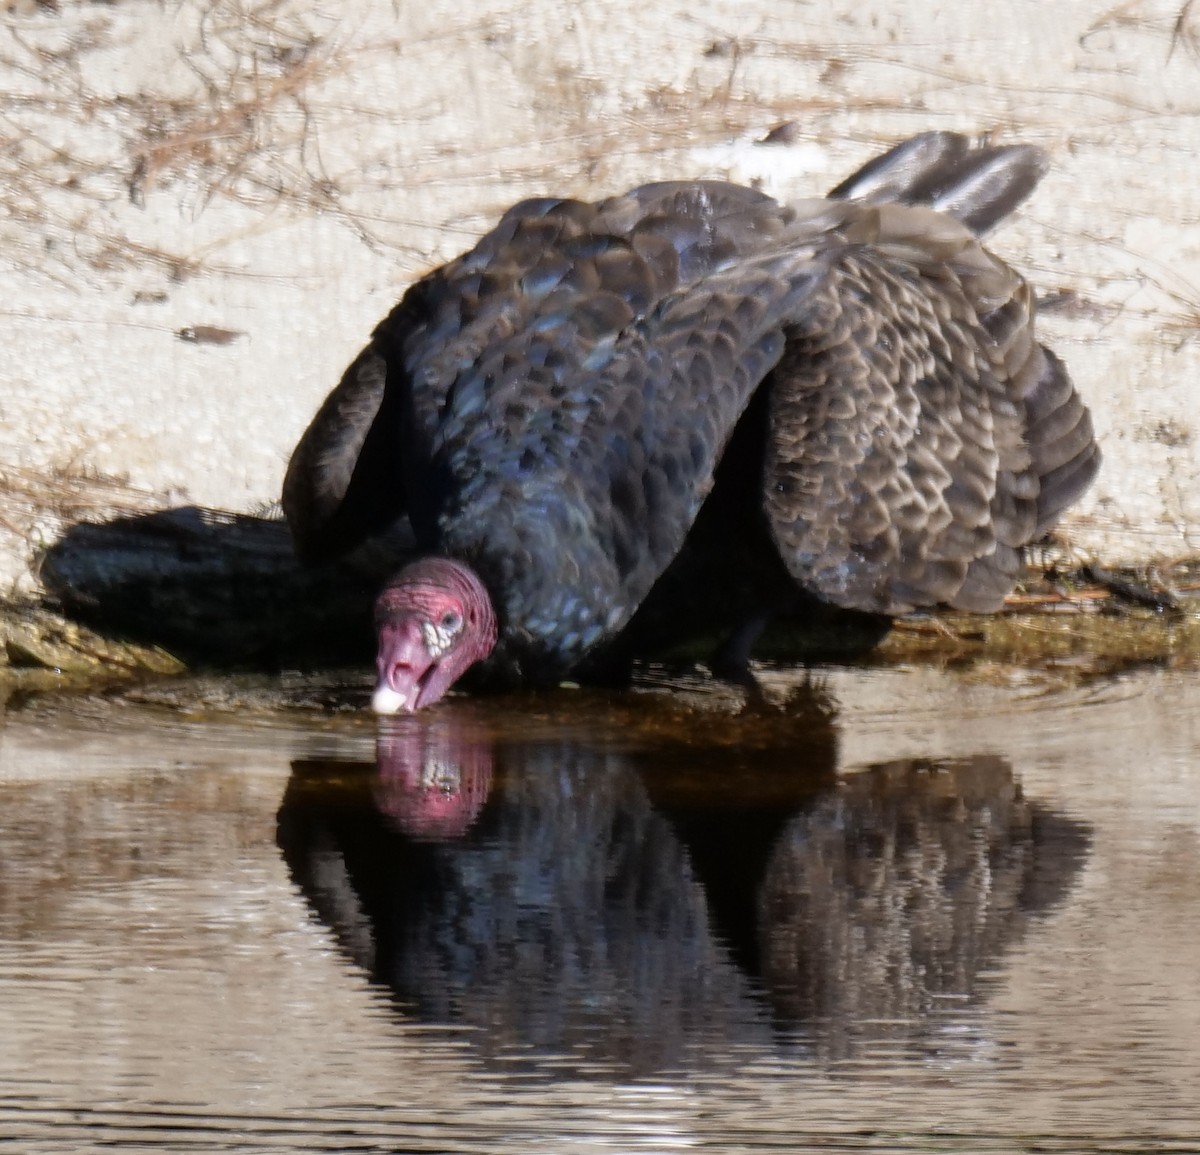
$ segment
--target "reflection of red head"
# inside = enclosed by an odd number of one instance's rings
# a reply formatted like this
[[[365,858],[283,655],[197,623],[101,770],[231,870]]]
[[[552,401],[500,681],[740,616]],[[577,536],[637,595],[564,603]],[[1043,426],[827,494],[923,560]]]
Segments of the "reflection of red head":
[[[492,749],[482,740],[441,723],[429,725],[414,718],[405,717],[381,723],[376,743],[378,780],[374,790],[376,807],[404,833],[423,840],[442,841],[463,837],[477,819],[490,791],[493,773]]]

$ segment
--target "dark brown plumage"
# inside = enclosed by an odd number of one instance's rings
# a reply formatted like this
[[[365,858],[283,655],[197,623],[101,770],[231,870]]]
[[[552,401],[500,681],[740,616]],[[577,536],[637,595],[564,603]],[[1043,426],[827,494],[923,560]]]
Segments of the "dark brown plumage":
[[[960,135],[933,132],[910,140],[860,170],[825,198],[786,207],[748,188],[716,182],[654,184],[595,204],[550,199],[520,203],[471,251],[413,285],[322,407],[294,452],[284,485],[284,508],[303,557],[334,555],[405,515],[422,550],[474,570],[491,599],[500,632],[491,662],[534,681],[554,680],[619,636],[673,560],[672,580],[705,582],[705,559],[722,535],[760,524],[798,588],[838,606],[885,614],[941,603],[972,610],[996,610],[1017,579],[1022,547],[1042,535],[1089,484],[1100,462],[1089,416],[1060,361],[1035,340],[1033,292],[1020,276],[982,246],[977,237],[1029,194],[1046,168],[1044,155],[1032,147],[972,149]],[[424,672],[404,668],[398,708],[413,708]],[[684,544],[708,500],[705,550]],[[732,438],[742,463],[718,470]],[[381,686],[397,670],[381,652]],[[762,428],[738,432],[744,414]]]

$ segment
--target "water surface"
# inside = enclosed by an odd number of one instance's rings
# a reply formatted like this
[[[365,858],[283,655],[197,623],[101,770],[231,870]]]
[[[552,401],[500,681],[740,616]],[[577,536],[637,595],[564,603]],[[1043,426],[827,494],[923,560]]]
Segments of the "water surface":
[[[7,710],[0,738],[0,1139],[25,1152],[156,1151],[1190,1151],[1200,1146],[1200,678],[1158,670],[1066,689],[1032,673],[828,670],[812,681],[766,675],[764,701],[698,683],[610,695],[580,692],[449,703],[425,716],[377,725],[361,712],[257,708],[187,712],[124,699],[41,698]]]

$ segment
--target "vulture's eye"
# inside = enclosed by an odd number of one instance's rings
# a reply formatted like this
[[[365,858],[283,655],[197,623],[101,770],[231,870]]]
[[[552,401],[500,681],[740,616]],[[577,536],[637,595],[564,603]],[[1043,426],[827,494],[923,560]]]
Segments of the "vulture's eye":
[[[461,615],[453,611],[446,611],[440,620],[440,628],[449,632],[456,632],[462,627],[462,619]]]

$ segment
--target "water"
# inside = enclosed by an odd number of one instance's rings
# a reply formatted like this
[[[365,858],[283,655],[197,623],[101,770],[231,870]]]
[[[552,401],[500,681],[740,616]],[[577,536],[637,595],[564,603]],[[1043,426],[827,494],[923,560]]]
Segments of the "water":
[[[1036,674],[841,670],[805,686],[782,674],[765,678],[767,702],[745,709],[737,693],[697,683],[616,696],[580,692],[450,704],[423,717],[377,726],[363,714],[256,708],[190,713],[125,699],[41,699],[10,707],[0,730],[0,1144],[21,1152],[506,1151],[1197,1151],[1200,1135],[1200,677],[1160,670],[1065,689]]]

